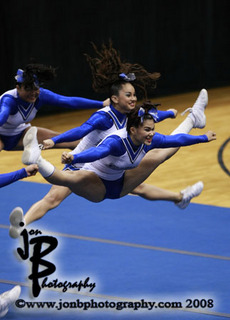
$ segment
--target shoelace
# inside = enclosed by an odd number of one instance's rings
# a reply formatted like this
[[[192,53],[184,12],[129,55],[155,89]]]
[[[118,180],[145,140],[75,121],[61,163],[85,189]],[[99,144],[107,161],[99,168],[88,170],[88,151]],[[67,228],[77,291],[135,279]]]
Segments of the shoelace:
[[[192,107],[190,107],[188,108],[181,113],[181,117],[182,116],[187,112],[193,113],[192,112]]]

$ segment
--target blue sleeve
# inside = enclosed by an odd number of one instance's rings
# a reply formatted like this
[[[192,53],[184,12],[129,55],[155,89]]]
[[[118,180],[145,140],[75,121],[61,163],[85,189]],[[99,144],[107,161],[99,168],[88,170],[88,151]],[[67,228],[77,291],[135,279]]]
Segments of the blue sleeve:
[[[3,174],[0,174],[0,188],[10,184],[16,181],[24,178],[27,177],[27,173],[25,169],[25,168],[12,172]]]
[[[157,121],[157,123],[162,121],[168,118],[174,118],[174,112],[172,111],[165,111],[157,110],[157,115],[155,121],[156,123]]]
[[[120,156],[125,153],[125,150],[121,138],[115,135],[113,135],[106,138],[98,145],[98,146],[90,148],[89,149],[82,152],[74,155],[74,159],[71,164],[78,163],[86,163],[93,162],[100,159],[104,158],[109,155],[118,156]]]
[[[89,133],[95,130],[107,130],[112,127],[113,123],[112,119],[107,113],[103,112],[95,112],[87,121],[80,126],[67,131],[57,136],[52,138],[52,139],[54,143],[69,142],[81,139]]]
[[[14,100],[11,96],[6,96],[8,95],[4,96],[3,96],[1,100],[0,113],[0,126],[2,126],[7,120],[10,114],[11,108],[12,106],[13,108]]]
[[[52,105],[61,107],[66,108],[77,109],[102,108],[103,106],[103,101],[99,101],[78,97],[69,97],[61,95],[54,93],[53,92],[43,88],[40,88],[40,92],[39,99],[41,100],[42,104]]]
[[[187,146],[200,143],[207,142],[208,142],[208,138],[206,135],[192,136],[194,135],[185,134],[167,135],[163,135],[156,132],[153,137],[152,143],[150,147],[150,149],[157,148],[167,148],[176,147]]]

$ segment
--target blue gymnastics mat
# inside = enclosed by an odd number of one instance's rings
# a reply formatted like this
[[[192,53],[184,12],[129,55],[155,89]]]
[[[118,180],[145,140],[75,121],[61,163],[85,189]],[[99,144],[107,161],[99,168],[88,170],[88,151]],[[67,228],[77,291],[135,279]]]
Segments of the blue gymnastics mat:
[[[46,236],[56,239],[58,244],[54,250],[43,258],[56,267],[55,271],[47,277],[46,283],[51,288],[42,288],[44,277],[40,278],[38,282],[41,290],[38,296],[34,297],[31,291],[35,282],[28,279],[35,263],[28,260],[34,256],[35,245],[29,242],[29,257],[23,261],[16,252],[18,248],[25,248],[22,239],[11,239],[8,234],[9,215],[14,207],[19,206],[26,212],[32,204],[41,199],[50,189],[50,185],[20,181],[1,189],[0,200],[1,205],[0,226],[1,251],[0,292],[11,289],[13,285],[20,284],[23,289],[17,306],[12,306],[5,319],[31,319],[35,318],[52,319],[112,319],[116,318],[127,319],[225,319],[230,318],[230,209],[203,205],[191,204],[185,210],[181,210],[172,203],[161,201],[148,201],[135,196],[127,196],[118,200],[106,200],[100,203],[93,203],[72,194],[57,208],[49,212],[46,216],[27,227],[29,241],[33,242]],[[76,286],[63,292],[64,281]],[[39,272],[47,268],[40,264]],[[36,229],[41,233],[36,235]],[[80,280],[83,285],[79,287]]]

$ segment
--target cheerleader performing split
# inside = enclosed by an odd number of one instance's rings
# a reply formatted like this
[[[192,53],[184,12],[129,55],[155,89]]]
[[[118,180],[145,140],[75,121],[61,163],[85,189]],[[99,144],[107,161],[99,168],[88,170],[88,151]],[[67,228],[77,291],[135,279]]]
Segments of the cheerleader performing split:
[[[127,119],[127,115],[136,107],[137,99],[135,87],[142,88],[142,95],[145,95],[147,86],[156,87],[156,80],[160,77],[159,73],[148,73],[143,66],[136,64],[132,64],[122,61],[118,52],[111,45],[107,47],[103,46],[102,51],[98,54],[96,59],[87,56],[91,67],[93,79],[93,87],[96,92],[103,92],[110,97],[110,105],[101,109],[96,112],[84,123],[80,126],[72,129],[51,139],[43,141],[44,150],[50,148],[57,144],[71,142],[75,140],[82,139],[78,145],[71,153],[73,155],[96,146],[109,134],[126,127]],[[139,196],[151,201],[157,200],[172,201],[181,209],[186,208],[192,198],[199,195],[202,191],[204,185],[200,182],[190,187],[190,186],[180,192],[174,192],[143,183],[134,188],[131,193]],[[53,185],[48,193],[40,200],[31,206],[24,217],[26,226],[27,225],[38,219],[42,218],[47,212],[55,208],[72,193],[71,189],[65,186]],[[188,118],[190,128],[195,127],[201,128],[205,126],[205,119],[204,110],[208,102],[207,90],[202,90],[195,103]],[[171,109],[164,111],[159,110],[150,103],[151,114],[155,123],[170,118],[175,118],[177,115],[177,110]],[[67,166],[64,170],[77,170],[83,167],[84,163],[76,163]],[[111,60],[114,62],[111,68]],[[146,108],[149,103],[145,103]],[[137,72],[137,75],[133,72]]]
[[[56,69],[39,64],[30,64],[25,67],[25,70],[19,69],[15,77],[16,81],[16,88],[8,91],[0,96],[0,151],[5,150],[9,151],[14,150],[22,150],[23,148],[22,140],[24,135],[31,125],[29,124],[35,117],[40,108],[46,105],[54,106],[63,108],[78,109],[101,108],[109,104],[109,100],[108,99],[103,102],[77,97],[68,97],[54,93],[51,91],[40,87],[43,83],[52,79],[55,77],[55,70]],[[45,139],[53,137],[60,133],[44,128],[38,128],[38,140],[40,144]],[[78,143],[76,142],[59,145],[55,145],[58,147],[74,149]]]
[[[122,129],[108,136],[96,147],[91,148],[73,156],[66,157],[62,162],[80,163],[84,163],[83,167],[79,170],[75,171],[61,171],[57,169],[50,163],[42,158],[40,149],[37,140],[37,131],[36,127],[32,127],[27,133],[24,139],[24,150],[22,158],[24,164],[36,163],[38,165],[40,174],[50,183],[61,186],[67,187],[74,193],[92,202],[99,202],[105,199],[117,199],[126,195],[131,192],[145,180],[158,166],[176,153],[181,146],[187,146],[200,143],[204,143],[212,141],[216,139],[216,134],[212,131],[208,131],[206,134],[198,136],[189,135],[190,130],[195,127],[204,127],[206,122],[204,111],[206,105],[203,100],[204,90],[191,111],[191,112],[178,128],[168,136],[155,132],[155,125],[150,106],[137,107],[128,114],[127,128]],[[22,230],[18,223],[23,221],[23,215],[21,210],[14,210],[10,216],[11,227],[10,228],[10,235],[16,239]],[[193,197],[199,195],[203,187],[202,183],[198,183],[194,189],[183,199],[183,193],[181,203],[187,205]]]

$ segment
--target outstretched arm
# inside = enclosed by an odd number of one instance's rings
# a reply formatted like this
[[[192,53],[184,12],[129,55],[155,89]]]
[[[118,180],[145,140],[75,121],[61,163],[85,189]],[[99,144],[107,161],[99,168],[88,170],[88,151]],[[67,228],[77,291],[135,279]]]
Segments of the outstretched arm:
[[[29,166],[13,172],[2,174],[0,174],[0,188],[8,185],[19,180],[36,174],[38,170],[38,166],[35,164],[31,165],[29,165]]]
[[[203,135],[195,136],[187,134],[183,134],[169,135],[169,136],[156,133],[154,135],[150,149],[157,148],[171,148],[185,146],[212,141],[212,140],[216,140],[216,134],[212,131],[208,131],[207,133]]]
[[[168,118],[176,118],[177,114],[177,110],[175,109],[169,109],[166,111],[157,110],[157,114],[156,117],[155,122],[157,122],[157,123],[162,121]]]
[[[54,145],[55,144],[63,142],[69,142],[81,139],[82,138],[94,130],[108,130],[113,124],[111,117],[109,117],[107,113],[103,112],[96,112],[84,123],[80,126],[69,130],[61,134],[50,139],[47,139],[43,141],[43,143],[44,149],[48,149],[53,147]]]
[[[57,106],[65,108],[78,109],[91,109],[95,108],[98,109],[103,107],[107,100],[104,101],[100,101],[88,99],[80,97],[71,97],[60,95],[46,89],[40,89],[40,97],[43,101],[43,104],[45,104]]]
[[[109,155],[120,156],[125,152],[124,147],[122,143],[122,140],[117,136],[111,136],[102,141],[103,142],[96,147],[93,147],[78,154],[73,155],[69,153],[64,152],[62,155],[62,163],[86,163],[93,162],[97,160],[102,159]]]

